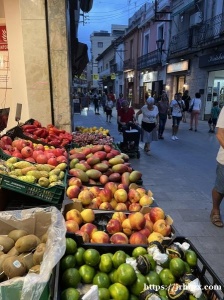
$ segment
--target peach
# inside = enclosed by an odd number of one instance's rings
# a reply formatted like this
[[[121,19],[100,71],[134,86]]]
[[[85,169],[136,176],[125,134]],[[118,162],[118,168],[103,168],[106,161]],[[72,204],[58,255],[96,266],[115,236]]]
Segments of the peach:
[[[148,237],[153,231],[145,227],[145,228],[139,231],[141,233],[147,237],[148,239]]]
[[[123,231],[122,230],[122,227],[120,221],[119,221],[116,219],[110,219],[106,226],[107,231],[109,234],[113,234],[119,232]]]
[[[79,211],[76,209],[72,209],[68,211],[65,216],[66,221],[68,220],[72,220],[76,221],[78,225],[82,225],[81,224],[83,221],[80,211]]]
[[[89,188],[89,191],[95,196],[93,197],[97,197],[100,191],[100,188],[96,186],[93,186]]]
[[[132,203],[129,205],[129,209],[128,207],[129,211],[135,212],[134,211],[136,212],[141,210],[142,206],[138,203]]]
[[[150,219],[154,224],[157,220],[161,219],[165,219],[165,214],[163,210],[159,207],[153,207],[152,209],[151,207],[150,214]]]
[[[144,214],[145,219],[151,221],[150,216],[150,212],[148,212]]]
[[[87,189],[88,190],[82,190],[78,196],[78,199],[83,203],[81,204],[86,205],[90,204],[94,197],[93,193],[91,192]]]
[[[119,189],[115,191],[114,196],[115,200],[119,203],[124,203],[126,202],[128,198],[128,194],[127,194],[126,190],[122,189]]]
[[[86,232],[91,239],[91,237],[93,232],[97,231],[97,229],[96,225],[95,225],[91,223],[86,223],[80,227],[80,231],[82,232]]]
[[[137,190],[133,189],[129,189],[128,195],[128,199],[133,203],[139,202],[140,198],[141,198],[140,194]]]
[[[136,190],[140,195],[141,197],[145,195],[146,195],[147,192],[146,189],[145,189],[141,187],[137,188]]]
[[[94,209],[92,210],[97,209],[99,208],[97,204],[97,203],[90,202],[92,203],[89,204],[84,206],[85,209]]]
[[[92,203],[95,203],[97,205],[98,209],[99,207],[102,202],[99,196],[98,196],[94,198],[93,197]]]
[[[153,222],[150,220],[146,219],[145,227],[148,228],[152,233],[153,229]]]
[[[121,183],[118,185],[118,189],[124,189],[128,194],[129,188],[130,187],[126,184]]]
[[[71,177],[68,182],[68,186],[71,186],[75,185],[79,187],[83,186],[82,185],[82,183],[81,179],[80,179],[76,177]]]
[[[130,214],[129,214],[128,218],[129,218],[131,226],[133,230],[140,230],[144,228],[145,226],[146,218],[145,220],[144,215],[140,212],[135,212]]]
[[[104,202],[100,204],[99,209],[106,210],[113,210],[113,209],[112,205],[108,202]]]
[[[146,245],[148,244],[147,237],[143,234],[139,232],[136,232],[132,233],[129,239],[130,244],[135,244],[133,245],[142,244]]]
[[[105,188],[111,190],[112,194],[113,196],[115,192],[116,192],[118,184],[117,186],[117,183],[113,182],[109,182],[111,181],[107,182],[105,185]]]
[[[123,232],[128,236],[130,236],[133,232],[130,222],[130,221],[127,217],[122,223]]]
[[[127,218],[125,214],[126,213],[120,212],[114,212],[112,216],[112,219],[116,219],[120,221],[121,225],[123,221]]]
[[[129,243],[128,238],[124,233],[120,232],[116,233],[115,233],[111,236],[110,241],[113,244],[127,244]]]
[[[150,243],[154,241],[158,241],[158,242],[162,243],[164,238],[163,235],[157,232],[153,232],[149,235],[148,239],[148,243]]]
[[[102,189],[101,189],[98,195],[100,198],[102,202],[110,202],[113,197],[112,191],[106,188]]]
[[[126,204],[122,203],[118,203],[115,208],[114,210],[119,211],[127,211],[127,207]]]
[[[149,195],[144,195],[140,198],[139,202],[141,206],[148,206],[152,204],[153,202],[153,198],[148,196]]]
[[[102,231],[97,231],[93,232],[91,239],[91,243],[101,243],[99,244],[105,243],[109,243],[110,239],[108,234],[106,232]]]
[[[117,201],[113,198],[110,202],[110,203],[113,208],[114,210],[117,204]]]
[[[68,220],[66,221],[65,222],[66,227],[67,231],[68,232],[75,233],[79,230],[79,226],[77,222],[73,220]]]
[[[160,233],[164,236],[169,236],[171,232],[171,226],[166,224],[165,220],[161,219],[160,219],[156,221],[153,226],[153,231]]]
[[[80,230],[79,230],[74,233],[77,235],[82,236],[82,239],[84,243],[89,243],[90,242],[89,235],[87,233]]]
[[[75,185],[72,185],[68,186],[68,187],[66,191],[66,195],[67,195],[69,199],[76,198],[77,198],[79,194],[81,191],[79,186]]]
[[[81,211],[81,216],[83,220],[84,223],[91,223],[95,220],[95,216],[94,211],[90,208],[88,208]]]

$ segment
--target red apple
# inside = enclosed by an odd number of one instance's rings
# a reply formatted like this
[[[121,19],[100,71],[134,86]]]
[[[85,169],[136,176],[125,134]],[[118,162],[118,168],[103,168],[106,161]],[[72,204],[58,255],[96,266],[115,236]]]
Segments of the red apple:
[[[152,209],[151,207],[150,214],[150,219],[154,224],[157,220],[161,219],[165,219],[165,214],[163,210],[159,207],[153,207]]]
[[[121,232],[122,231],[122,227],[120,222],[116,219],[110,219],[106,226],[107,231],[109,234],[113,234],[117,232]]]

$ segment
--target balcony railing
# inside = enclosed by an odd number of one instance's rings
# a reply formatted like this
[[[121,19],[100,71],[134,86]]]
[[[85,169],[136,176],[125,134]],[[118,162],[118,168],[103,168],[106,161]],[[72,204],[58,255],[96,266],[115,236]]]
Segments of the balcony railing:
[[[140,70],[151,67],[161,64],[161,52],[160,54],[159,50],[155,50],[140,57],[138,57],[137,65],[137,69]]]
[[[123,67],[124,71],[127,70],[125,71],[130,70],[134,70],[135,68],[135,66],[134,59],[128,59],[124,61],[124,63]]]
[[[170,49],[170,55],[177,53],[177,52],[188,51],[188,52],[195,48],[203,46],[207,43],[215,43],[221,40],[224,33],[224,13],[223,13],[205,21],[202,24],[179,33],[171,38]]]

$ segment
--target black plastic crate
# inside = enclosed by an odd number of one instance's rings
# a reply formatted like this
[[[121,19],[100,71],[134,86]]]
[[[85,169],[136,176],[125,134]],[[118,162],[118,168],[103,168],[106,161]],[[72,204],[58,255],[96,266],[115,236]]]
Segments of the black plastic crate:
[[[194,251],[197,254],[198,262],[197,266],[194,269],[194,274],[199,278],[201,285],[201,286],[207,288],[203,292],[207,295],[208,299],[209,300],[223,300],[224,298],[224,284],[218,277],[215,273],[214,271],[208,264],[200,253],[189,239],[181,236],[177,236],[172,242],[173,243],[177,242],[181,243],[186,242],[190,244],[190,249]],[[210,285],[211,289],[207,289]],[[214,288],[217,287],[216,289]]]

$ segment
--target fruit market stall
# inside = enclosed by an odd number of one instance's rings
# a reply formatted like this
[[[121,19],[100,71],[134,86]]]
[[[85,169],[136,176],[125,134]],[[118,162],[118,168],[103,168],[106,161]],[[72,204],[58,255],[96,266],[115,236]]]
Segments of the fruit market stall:
[[[45,300],[49,298],[49,291],[53,289],[54,300],[92,299],[101,300],[113,299],[117,300],[134,299],[201,299],[224,299],[224,286],[188,239],[180,237],[171,217],[157,205],[152,191],[143,186],[143,174],[138,170],[134,170],[128,155],[121,152],[106,129],[94,127],[89,128],[79,127],[71,134],[50,125],[44,127],[36,120],[30,119],[22,125],[15,127],[0,138],[0,215],[9,217],[10,222],[0,228],[0,246],[5,238],[9,240],[13,230],[28,233],[22,239],[29,235],[30,249],[19,250],[17,240],[10,245],[10,249],[3,248],[0,253],[0,269],[4,267],[0,284],[1,292],[7,287],[7,300],[13,298],[14,285],[18,282],[19,290],[30,296],[26,299],[38,299]],[[21,272],[18,279],[10,279],[8,271],[4,264],[6,258],[12,264],[18,261]],[[42,280],[37,274],[28,274],[29,268],[25,264],[31,256],[33,265],[40,265],[39,269]],[[221,287],[219,291],[202,291],[197,285],[216,284]],[[44,240],[46,231],[49,239]],[[32,278],[32,285],[27,285]],[[48,214],[53,214],[52,219]]]

